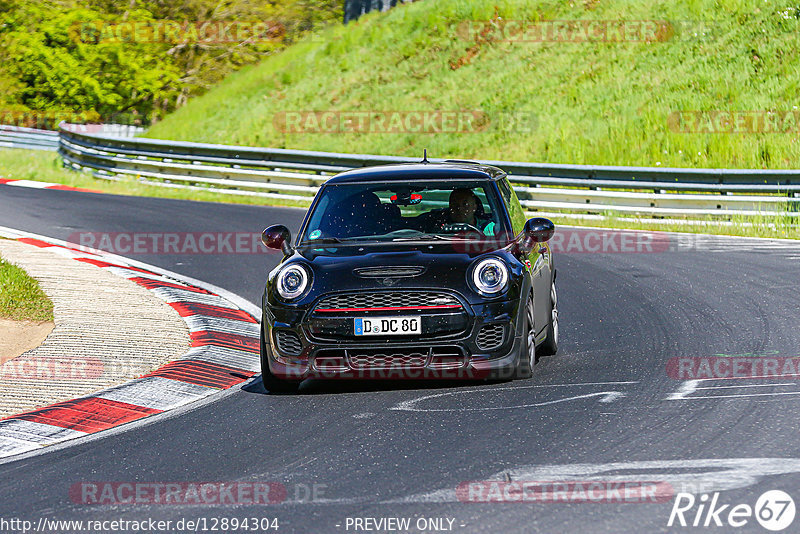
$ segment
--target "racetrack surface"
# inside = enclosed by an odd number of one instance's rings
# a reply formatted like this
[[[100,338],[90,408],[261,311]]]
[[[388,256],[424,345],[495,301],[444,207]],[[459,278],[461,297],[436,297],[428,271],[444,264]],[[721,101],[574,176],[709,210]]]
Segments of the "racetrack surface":
[[[0,518],[114,520],[244,517],[278,517],[281,532],[354,532],[346,518],[393,517],[453,519],[452,532],[605,532],[666,530],[674,497],[662,503],[460,503],[455,491],[462,482],[492,479],[525,481],[610,480],[666,481],[678,489],[687,480],[712,493],[721,489],[720,504],[754,504],[761,493],[778,488],[800,499],[800,444],[796,412],[800,395],[797,378],[687,382],[666,376],[669,358],[755,353],[796,356],[799,348],[798,305],[800,247],[722,238],[714,249],[653,253],[563,254],[556,256],[561,323],[560,353],[540,360],[533,379],[508,383],[451,385],[436,383],[314,383],[298,396],[268,395],[258,381],[218,401],[101,438],[0,465]],[[65,240],[75,232],[255,232],[279,222],[297,230],[304,210],[216,204],[0,186],[0,224]],[[82,482],[189,482],[280,482],[289,490],[287,502],[265,506],[131,505],[90,505],[74,502],[69,489]],[[273,254],[170,255],[128,254],[132,258],[221,286],[257,305],[266,275],[280,259]],[[321,494],[312,502],[302,498],[313,484]],[[753,517],[740,531],[763,531]]]

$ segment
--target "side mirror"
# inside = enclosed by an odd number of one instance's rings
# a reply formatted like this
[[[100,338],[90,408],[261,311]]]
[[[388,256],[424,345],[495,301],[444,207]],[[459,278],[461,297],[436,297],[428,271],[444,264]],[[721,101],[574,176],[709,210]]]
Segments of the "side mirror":
[[[526,221],[523,232],[521,236],[518,244],[522,252],[528,254],[536,243],[546,242],[551,239],[555,231],[554,224],[550,220],[543,218],[533,218]]]
[[[292,253],[291,240],[291,234],[288,228],[283,225],[273,225],[263,230],[261,237],[262,243],[268,248],[280,250],[287,256]]]
[[[545,242],[550,240],[554,234],[555,230],[554,223],[548,219],[544,218],[533,218],[526,221],[524,232],[527,238],[535,242]]]

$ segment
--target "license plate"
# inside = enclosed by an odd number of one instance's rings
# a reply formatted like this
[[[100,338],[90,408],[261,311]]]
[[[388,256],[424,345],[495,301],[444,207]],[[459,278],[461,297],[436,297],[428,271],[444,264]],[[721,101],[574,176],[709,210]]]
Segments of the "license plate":
[[[404,335],[421,334],[421,318],[417,316],[403,316],[399,317],[386,317],[354,318],[354,331],[356,336],[367,335]]]

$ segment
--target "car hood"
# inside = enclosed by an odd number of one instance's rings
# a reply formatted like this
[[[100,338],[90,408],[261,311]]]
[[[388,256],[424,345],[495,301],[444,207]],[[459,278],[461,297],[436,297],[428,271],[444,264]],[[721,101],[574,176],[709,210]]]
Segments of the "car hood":
[[[301,247],[285,262],[300,262],[311,268],[314,286],[308,297],[313,300],[323,294],[336,291],[361,291],[371,289],[441,289],[457,291],[470,302],[485,300],[472,290],[467,280],[467,274],[477,257],[493,253],[513,262],[507,252],[497,247],[478,243],[440,243],[410,244],[406,243],[356,246]]]

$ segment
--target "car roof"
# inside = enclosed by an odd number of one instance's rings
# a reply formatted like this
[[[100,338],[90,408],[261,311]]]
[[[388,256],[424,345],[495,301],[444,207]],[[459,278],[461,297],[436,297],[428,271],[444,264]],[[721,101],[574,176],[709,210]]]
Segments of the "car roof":
[[[496,167],[470,162],[444,162],[442,163],[423,163],[384,165],[361,168],[344,172],[329,179],[325,185],[368,182],[393,182],[397,181],[406,182],[435,180],[439,181],[478,180],[495,180],[507,175],[504,171]]]

